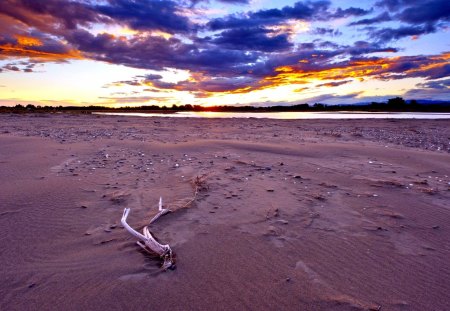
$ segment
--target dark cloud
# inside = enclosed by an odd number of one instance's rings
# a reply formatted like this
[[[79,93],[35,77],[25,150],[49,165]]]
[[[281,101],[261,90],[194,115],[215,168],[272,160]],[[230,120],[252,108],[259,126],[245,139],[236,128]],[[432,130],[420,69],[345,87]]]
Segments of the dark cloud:
[[[316,46],[314,42],[304,42],[306,43],[302,43],[297,46],[299,50],[313,50],[317,47]]]
[[[444,78],[450,76],[450,64],[448,63],[447,65],[429,68],[426,69],[421,71],[421,74],[418,76],[425,76],[429,79],[437,79]]]
[[[187,8],[182,4],[189,1],[160,0],[111,0],[99,1],[77,0],[48,0],[44,1],[28,0],[2,0],[0,7],[0,13],[10,17],[24,24],[52,34],[63,35],[65,31],[76,29],[82,26],[88,28],[95,23],[126,25],[137,30],[158,30],[170,33],[188,33],[195,30],[195,24],[190,21],[189,17],[184,14]],[[221,0],[226,3],[248,3],[248,0]]]
[[[319,84],[318,83],[317,87],[323,87],[321,86],[330,87],[335,87],[346,84],[352,82],[352,80],[344,80],[342,81],[335,82],[331,82]]]
[[[18,67],[14,65],[8,64],[4,66],[1,68],[8,71],[20,71],[19,67]]]
[[[259,27],[255,27],[253,28],[242,28],[226,30],[221,33],[209,42],[224,48],[235,50],[247,50],[267,52],[272,52],[286,50],[293,46],[289,41],[289,38],[287,34],[271,35],[271,31],[267,29]]]
[[[390,21],[392,20],[390,15],[386,12],[383,13],[373,18],[358,20],[360,21],[353,22],[348,25],[352,26],[367,25],[378,24],[383,22]]]
[[[416,5],[427,1],[425,0],[381,0],[376,2],[376,6],[383,7],[385,7],[392,11],[397,11],[406,6],[411,5]]]
[[[438,21],[450,21],[450,2],[446,0],[383,0],[376,3],[378,6],[385,7],[392,11],[397,11],[396,18],[403,22],[414,24],[436,23]]]
[[[327,15],[326,19],[333,18],[335,19],[340,18],[344,18],[352,16],[362,16],[367,14],[371,12],[371,11],[366,10],[359,8],[357,8],[351,7],[347,9],[343,9],[339,8],[333,13]]]
[[[389,42],[393,40],[397,40],[406,37],[413,37],[427,34],[435,32],[436,28],[430,24],[420,26],[405,26],[397,28],[389,28],[377,29],[370,31],[370,35],[374,38],[381,42],[385,43]]]
[[[380,46],[379,44],[369,42],[365,41],[356,41],[353,46],[348,46],[346,49],[347,53],[353,56],[360,55],[376,53],[383,52],[393,53],[398,51],[396,48]]]
[[[340,45],[334,42],[330,41],[327,40],[327,41],[316,40],[315,43],[317,46],[317,47],[325,49],[340,49],[341,47]]]
[[[264,26],[282,23],[290,19],[310,21],[319,20],[327,20],[351,16],[361,16],[369,13],[370,12],[359,8],[354,8],[330,10],[330,1],[300,1],[291,6],[286,6],[281,9],[273,9],[261,10],[254,12],[249,12],[246,14],[231,15],[221,18],[214,19],[207,23],[208,28],[212,30],[217,30],[235,28]]]
[[[449,78],[441,80],[429,81],[422,83],[417,84],[414,88],[406,92],[405,96],[409,98],[422,99],[442,99],[447,100],[450,96],[450,79]]]
[[[384,0],[377,2],[377,6],[385,8],[394,13],[391,17],[392,21],[402,22],[402,26],[393,29],[388,28],[369,30],[369,35],[373,36],[383,42],[399,39],[410,36],[418,36],[433,33],[447,27],[446,24],[450,19],[450,1],[446,0],[422,0],[424,1],[413,0],[409,1],[405,0]],[[369,25],[384,21],[383,15],[371,19],[363,20],[350,24],[353,25]]]
[[[180,9],[176,2],[172,1],[166,1],[120,0],[109,0],[107,4],[103,5],[98,5],[94,7],[96,11],[102,15],[112,18],[115,22],[124,23],[136,30],[158,30],[170,33],[186,33],[192,30],[193,25],[187,17],[180,14]]]
[[[249,0],[219,0],[217,1],[225,3],[240,4],[247,4],[251,1]]]
[[[25,61],[22,61],[18,62],[14,62],[5,64],[1,69],[4,71],[22,72],[29,73],[34,72],[33,70],[36,65],[36,63]]]
[[[440,20],[446,21],[450,21],[450,1],[446,0],[433,0],[429,1],[423,1],[417,4],[409,6],[398,15],[401,20],[408,23],[415,24],[434,23]]]
[[[170,83],[159,81],[154,81],[150,84],[156,88],[165,89],[171,89],[194,92],[197,97],[202,97],[208,93],[222,92],[237,93],[245,93],[251,86],[257,82],[256,79],[249,77],[244,78],[242,77],[233,77],[229,78],[223,77],[211,77],[200,75],[194,75],[194,77],[189,80],[183,81],[176,83]]]
[[[88,32],[83,30],[78,30],[73,32],[68,37],[69,41],[79,49],[83,51],[85,55],[92,59],[139,68],[157,70],[162,70],[165,68],[172,68],[185,69],[193,71],[206,71],[212,75],[218,74],[225,75],[223,74],[237,75],[245,73],[250,67],[246,64],[256,62],[259,55],[245,50],[228,50],[221,48],[212,46],[207,49],[201,49],[198,45],[184,43],[180,40],[175,38],[165,39],[161,37],[139,37],[128,40],[123,40],[107,34],[99,34],[95,36]]]
[[[323,35],[338,36],[342,35],[342,33],[341,31],[337,29],[329,28],[317,27],[319,28],[314,28],[311,32],[312,34],[319,35]]]
[[[383,46],[377,43],[373,43],[366,41],[357,41],[352,45],[340,45],[334,42],[328,41],[316,40],[313,42],[303,43],[298,45],[298,50],[312,50],[314,55],[324,55],[324,52],[331,49],[335,52],[332,54],[328,54],[329,57],[333,57],[338,55],[347,56],[356,56],[369,54],[382,52],[393,53],[398,51],[396,48]]]
[[[161,75],[157,74],[149,74],[144,77],[144,78],[149,81],[158,80],[162,79],[163,77]]]
[[[13,18],[29,26],[38,28],[51,33],[59,33],[66,29],[74,29],[80,26],[87,26],[95,22],[108,22],[107,18],[100,15],[86,3],[81,1],[51,0],[42,1],[24,0],[2,0],[0,7],[0,13]]]
[[[250,2],[250,0],[216,0],[219,2],[230,4],[249,4]],[[191,0],[189,1],[193,4],[191,5],[195,5],[202,2],[206,2],[208,3],[211,1],[209,0]]]
[[[434,89],[445,90],[450,88],[450,79],[443,79],[445,80],[440,80],[428,81],[424,83],[419,83],[417,86],[417,87],[422,88],[427,88]]]

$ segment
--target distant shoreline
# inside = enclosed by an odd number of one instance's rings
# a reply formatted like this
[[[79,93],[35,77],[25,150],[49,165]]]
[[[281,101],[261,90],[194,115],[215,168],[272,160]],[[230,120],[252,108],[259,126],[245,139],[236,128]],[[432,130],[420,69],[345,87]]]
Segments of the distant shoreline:
[[[329,105],[318,103],[312,105],[306,104],[300,104],[288,106],[270,106],[266,107],[244,106],[214,106],[206,107],[198,105],[173,105],[169,107],[164,106],[162,107],[154,105],[134,107],[121,107],[117,108],[98,106],[35,106],[30,104],[26,106],[18,105],[12,107],[0,106],[0,113],[4,113],[49,112],[53,113],[60,112],[79,113],[108,112],[160,113],[169,114],[179,112],[224,112],[231,113],[235,112],[242,113],[286,112],[364,112],[373,113],[406,112],[450,112],[450,102],[421,102],[414,100],[405,100],[399,96],[388,100],[386,103],[382,102],[375,102],[364,104],[351,104]]]

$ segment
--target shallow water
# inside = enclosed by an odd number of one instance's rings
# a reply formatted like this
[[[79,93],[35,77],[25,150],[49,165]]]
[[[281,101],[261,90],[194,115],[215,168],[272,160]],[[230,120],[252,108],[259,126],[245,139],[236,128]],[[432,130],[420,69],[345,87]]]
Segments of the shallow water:
[[[105,112],[107,113],[99,112],[94,114],[108,115],[127,116],[154,117],[170,117],[174,118],[178,117],[199,118],[257,118],[280,119],[450,119],[450,113],[431,113],[409,112],[347,112],[266,112],[254,113],[250,112],[246,113],[232,112],[187,112],[165,113],[129,113],[125,112],[113,113]]]

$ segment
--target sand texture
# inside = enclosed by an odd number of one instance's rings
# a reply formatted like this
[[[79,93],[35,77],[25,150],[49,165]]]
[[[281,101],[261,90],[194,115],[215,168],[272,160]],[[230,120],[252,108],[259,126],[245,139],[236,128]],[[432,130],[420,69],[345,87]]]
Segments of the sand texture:
[[[401,120],[333,120],[184,119],[55,114],[0,115],[0,277],[0,310],[448,310],[450,305],[450,121]],[[177,269],[164,272],[159,267],[159,261],[140,251],[135,239],[119,224],[124,208],[131,208],[129,224],[140,231],[157,212],[159,196],[173,212],[162,217],[150,227],[160,241],[170,244],[177,257]],[[193,182],[198,176],[202,181],[195,199]]]

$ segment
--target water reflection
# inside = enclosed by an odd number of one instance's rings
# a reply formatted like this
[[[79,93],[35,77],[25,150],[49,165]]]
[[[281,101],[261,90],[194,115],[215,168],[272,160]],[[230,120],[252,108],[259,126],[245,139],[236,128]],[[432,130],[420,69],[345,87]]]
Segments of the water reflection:
[[[142,113],[124,112],[114,113],[104,112],[106,113],[99,112],[94,114],[106,115],[127,116],[154,117],[169,117],[174,118],[178,117],[199,118],[258,118],[279,119],[283,119],[287,120],[292,119],[450,119],[450,113],[431,113],[409,112],[401,112],[397,113],[389,112],[272,112],[250,113],[222,112],[187,112],[165,113]]]

